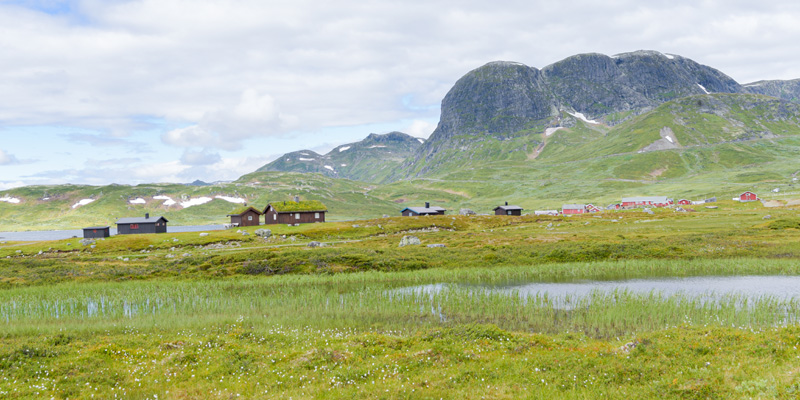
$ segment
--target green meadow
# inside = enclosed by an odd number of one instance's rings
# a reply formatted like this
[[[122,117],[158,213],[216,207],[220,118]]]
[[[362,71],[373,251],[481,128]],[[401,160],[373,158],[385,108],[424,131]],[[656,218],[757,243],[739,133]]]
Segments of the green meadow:
[[[794,207],[765,208],[759,203],[717,202],[715,210],[695,205],[695,212],[625,210],[570,217],[513,217],[477,216],[398,217],[296,226],[269,226],[270,238],[255,236],[256,227],[234,230],[111,237],[85,246],[77,240],[0,243],[0,396],[11,399],[66,398],[184,399],[387,398],[796,398],[800,392],[800,299],[766,295],[751,299],[735,293],[718,296],[714,301],[687,294],[664,295],[628,291],[594,292],[584,297],[528,296],[491,290],[491,286],[528,282],[567,282],[703,276],[798,275],[800,271],[800,215]],[[401,237],[418,236],[422,245],[398,247]]]

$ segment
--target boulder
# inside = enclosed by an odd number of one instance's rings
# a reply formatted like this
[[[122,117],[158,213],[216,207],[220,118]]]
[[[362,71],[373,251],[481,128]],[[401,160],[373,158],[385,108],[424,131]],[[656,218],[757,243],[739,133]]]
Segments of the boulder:
[[[402,247],[410,245],[420,245],[421,243],[420,239],[415,236],[413,236],[407,235],[402,238],[399,244],[399,247]]]
[[[312,241],[308,243],[307,246],[312,248],[321,247],[324,245],[320,242],[316,241]]]
[[[476,213],[472,210],[467,208],[463,208],[459,210],[459,215],[466,216],[475,215]]]
[[[258,229],[253,233],[258,236],[266,239],[270,237],[271,237],[272,233],[270,229]]]
[[[430,248],[443,248],[448,247],[444,244],[428,244],[427,247]]]
[[[200,233],[199,236],[202,237],[206,237],[210,235],[207,233]]]
[[[80,240],[79,243],[84,246],[88,246],[96,243],[94,239],[85,238]]]

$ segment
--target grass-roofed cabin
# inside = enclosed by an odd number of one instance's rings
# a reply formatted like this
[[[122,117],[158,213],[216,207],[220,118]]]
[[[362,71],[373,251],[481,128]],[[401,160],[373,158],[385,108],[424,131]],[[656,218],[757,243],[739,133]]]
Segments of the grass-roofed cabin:
[[[294,201],[290,201],[276,202],[268,204],[263,213],[265,216],[265,224],[297,224],[308,223],[325,222],[325,214],[327,210],[326,206],[318,200],[306,200],[300,201],[297,197]]]
[[[240,227],[247,226],[256,226],[260,225],[260,217],[262,214],[262,212],[252,207],[242,207],[227,215],[230,217],[231,225]]]

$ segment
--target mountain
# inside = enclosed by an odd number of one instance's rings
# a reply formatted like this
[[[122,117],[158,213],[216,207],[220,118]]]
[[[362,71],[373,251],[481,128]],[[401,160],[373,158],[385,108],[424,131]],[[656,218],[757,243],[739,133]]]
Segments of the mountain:
[[[458,80],[442,101],[440,122],[428,141],[394,173],[388,177],[388,181],[429,176],[486,162],[537,157],[546,141],[545,132],[572,127],[578,122],[590,123],[592,130],[604,136],[610,128],[647,113],[667,102],[691,96],[719,93],[738,94],[769,94],[790,101],[797,100],[798,81],[770,81],[743,86],[722,72],[680,56],[651,51],[637,51],[613,56],[592,53],[573,56],[538,70],[519,63],[509,62],[492,62],[469,72]]]
[[[513,62],[491,62],[465,74],[443,98],[440,123],[427,141],[401,133],[373,134],[359,142],[342,145],[323,155],[309,150],[289,153],[234,182],[219,182],[206,186],[171,185],[26,187],[0,192],[0,230],[41,229],[109,224],[122,215],[164,214],[172,225],[226,222],[225,215],[245,201],[256,206],[296,195],[327,204],[331,221],[395,215],[405,206],[429,203],[455,211],[462,207],[485,213],[506,201],[530,209],[559,209],[562,204],[589,203],[602,205],[618,202],[622,196],[665,195],[675,198],[699,199],[715,196],[722,199],[750,190],[767,199],[788,200],[800,192],[800,80],[757,82],[741,85],[720,71],[679,56],[649,51],[639,51],[612,56],[597,54],[576,55],[540,69]]]
[[[800,102],[800,79],[795,79],[793,80],[773,80],[759,81],[743,85],[746,92],[757,94],[761,94],[779,98],[794,102]]]
[[[397,167],[421,147],[424,140],[399,132],[392,132],[385,134],[371,134],[364,140],[357,142],[338,146],[326,154],[322,155],[310,150],[303,150],[285,154],[272,162],[258,169],[259,172],[268,171],[301,172],[306,173],[313,172],[336,178],[341,178],[371,182],[378,182],[383,180]]]

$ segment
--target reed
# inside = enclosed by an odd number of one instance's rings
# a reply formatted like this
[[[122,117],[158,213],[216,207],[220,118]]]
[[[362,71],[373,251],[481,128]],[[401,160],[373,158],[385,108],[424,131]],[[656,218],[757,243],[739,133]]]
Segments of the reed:
[[[178,328],[223,323],[244,317],[256,325],[314,326],[319,328],[392,329],[409,330],[472,323],[490,323],[509,330],[549,333],[580,331],[599,337],[654,330],[684,324],[693,324],[761,328],[794,324],[800,317],[799,300],[769,297],[749,298],[739,295],[723,295],[712,299],[681,294],[666,296],[653,292],[644,294],[627,291],[595,292],[583,297],[537,295],[523,296],[516,292],[499,291],[485,285],[540,281],[554,282],[581,279],[615,279],[668,276],[739,274],[775,274],[796,273],[796,263],[779,260],[724,260],[662,261],[658,260],[544,265],[525,267],[477,268],[458,270],[441,269],[395,273],[369,272],[328,276],[298,275],[267,277],[245,277],[212,280],[74,283],[0,290],[0,321],[4,335],[17,335],[65,330],[97,330],[158,327]]]

